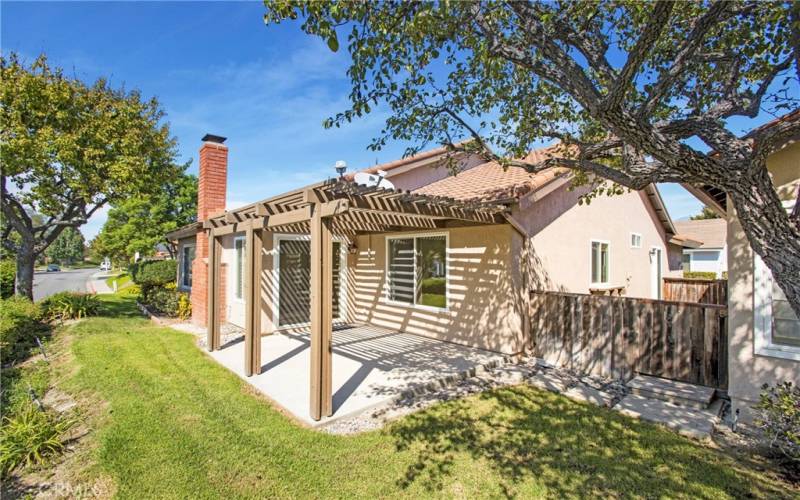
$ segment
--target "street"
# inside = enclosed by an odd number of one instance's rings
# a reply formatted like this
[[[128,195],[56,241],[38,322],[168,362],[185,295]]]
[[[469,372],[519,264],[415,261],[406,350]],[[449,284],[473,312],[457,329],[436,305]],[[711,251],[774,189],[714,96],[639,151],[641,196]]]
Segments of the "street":
[[[62,291],[86,291],[86,283],[90,276],[98,271],[98,268],[91,268],[87,269],[81,269],[52,272],[37,271],[34,276],[34,300],[38,301],[49,296]]]

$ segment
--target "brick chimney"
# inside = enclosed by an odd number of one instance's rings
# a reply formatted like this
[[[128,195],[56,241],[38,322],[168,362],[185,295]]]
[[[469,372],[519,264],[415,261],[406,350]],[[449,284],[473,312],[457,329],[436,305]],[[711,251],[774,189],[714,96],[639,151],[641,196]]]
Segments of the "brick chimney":
[[[210,134],[206,134],[202,139],[203,143],[199,151],[198,207],[197,208],[199,223],[224,212],[226,203],[227,173],[228,147],[224,145],[225,137]],[[199,325],[205,325],[207,321],[208,273],[208,263],[209,243],[205,232],[201,230],[196,237],[195,259],[193,263],[192,274],[192,322]],[[220,300],[220,306],[224,309],[224,300]],[[225,281],[221,278],[220,289]],[[220,297],[224,298],[224,293],[220,292]]]

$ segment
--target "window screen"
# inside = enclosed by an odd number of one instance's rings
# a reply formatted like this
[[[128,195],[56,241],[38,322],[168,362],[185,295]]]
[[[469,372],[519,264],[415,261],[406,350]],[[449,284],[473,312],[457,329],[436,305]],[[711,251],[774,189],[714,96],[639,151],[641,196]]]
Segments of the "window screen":
[[[772,321],[773,337],[772,342],[776,344],[795,346],[800,346],[800,321],[791,306],[783,291],[776,282],[772,279]]]
[[[388,240],[388,284],[389,288],[388,292],[390,300],[409,303],[413,303],[414,299],[414,239],[409,238],[407,239],[392,239]]]

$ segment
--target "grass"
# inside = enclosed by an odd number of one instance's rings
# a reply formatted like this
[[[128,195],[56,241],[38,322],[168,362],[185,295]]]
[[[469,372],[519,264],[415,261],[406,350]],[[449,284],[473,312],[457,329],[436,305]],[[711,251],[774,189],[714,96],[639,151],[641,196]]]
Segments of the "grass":
[[[139,317],[131,298],[104,296],[106,316],[85,320],[71,328],[72,375],[64,384],[70,392],[106,402],[89,424],[95,431],[97,467],[113,479],[118,496],[125,498],[168,497],[172,498],[325,497],[353,498],[376,497],[540,497],[725,498],[738,497],[777,498],[794,496],[798,492],[768,473],[654,426],[623,417],[611,411],[582,404],[526,386],[501,389],[441,404],[393,423],[384,430],[353,436],[334,436],[298,426],[256,395],[246,383],[208,358],[194,344],[193,336],[155,325]]]
[[[116,275],[106,278],[106,285],[113,289],[115,280],[117,283],[117,289],[120,290],[132,284],[131,276],[127,273],[123,272]]]

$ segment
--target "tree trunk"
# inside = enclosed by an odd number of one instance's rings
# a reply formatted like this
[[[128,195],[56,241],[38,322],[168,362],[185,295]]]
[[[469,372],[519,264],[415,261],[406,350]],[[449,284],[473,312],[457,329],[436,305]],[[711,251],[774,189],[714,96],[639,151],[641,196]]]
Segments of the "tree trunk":
[[[754,252],[760,256],[766,265],[772,272],[773,278],[783,291],[796,314],[800,317],[800,230],[789,222],[788,214],[778,197],[766,168],[761,168],[734,186],[728,186],[728,192],[736,212],[737,216]]]
[[[16,254],[16,276],[15,293],[33,300],[33,288],[34,268],[36,256],[33,246],[30,242],[23,241]]]

